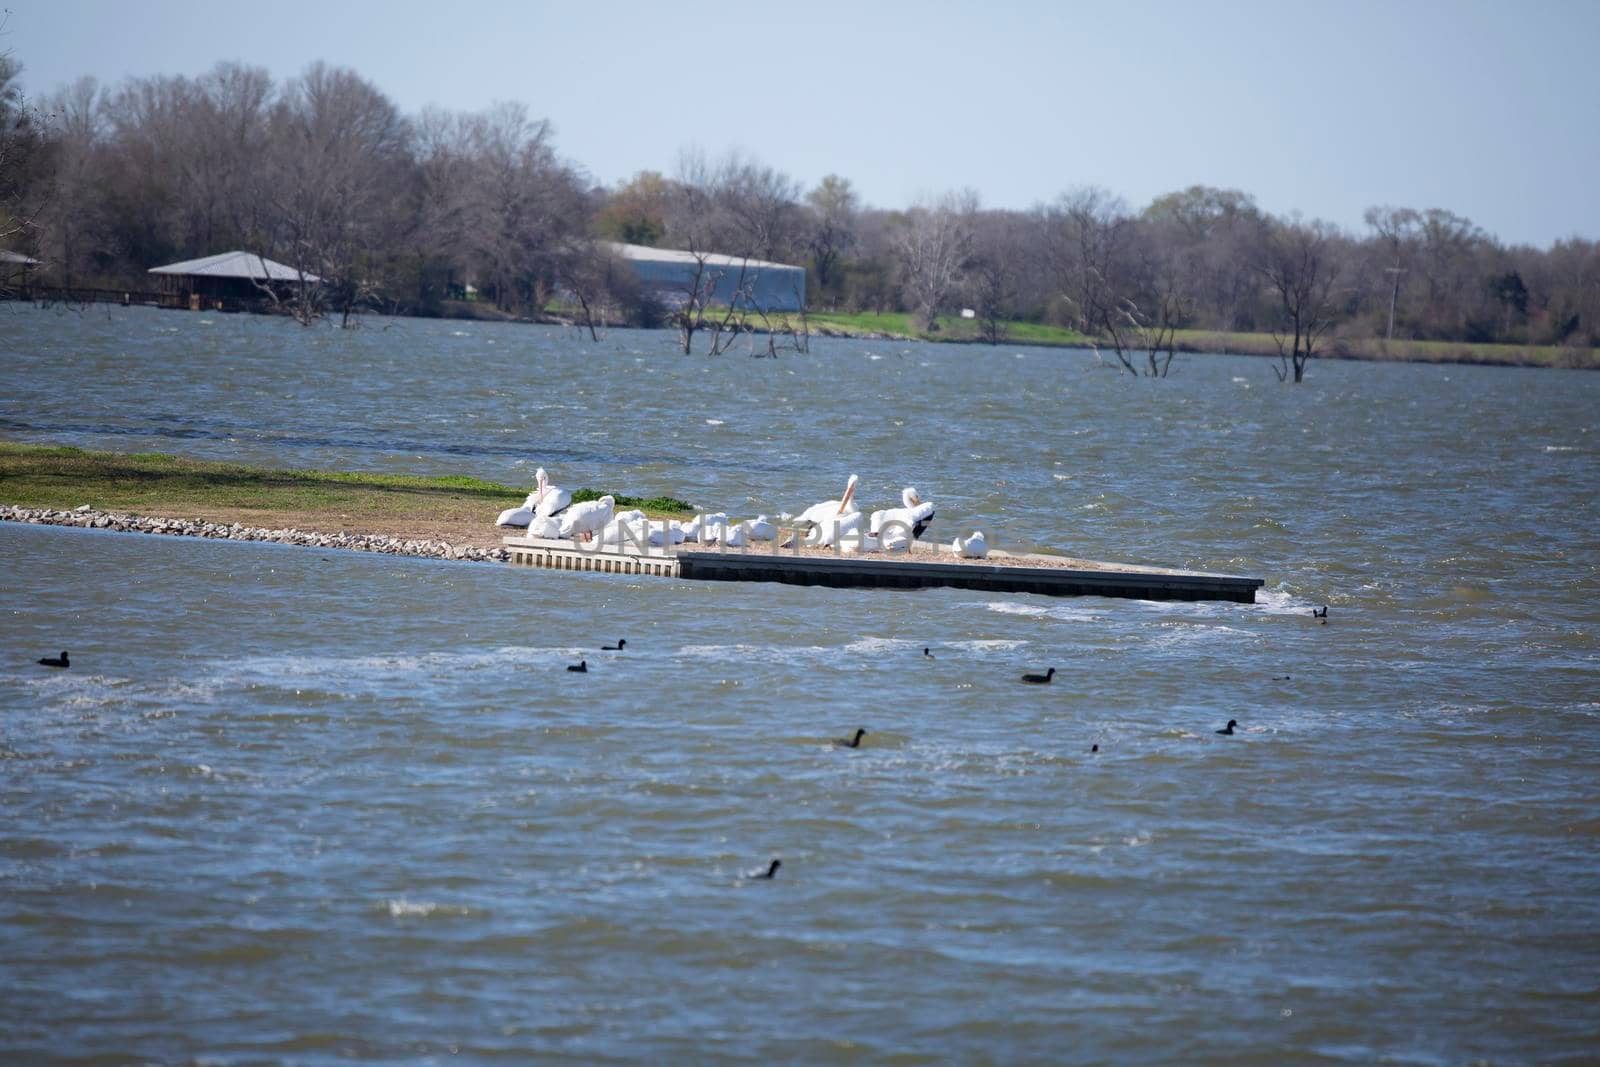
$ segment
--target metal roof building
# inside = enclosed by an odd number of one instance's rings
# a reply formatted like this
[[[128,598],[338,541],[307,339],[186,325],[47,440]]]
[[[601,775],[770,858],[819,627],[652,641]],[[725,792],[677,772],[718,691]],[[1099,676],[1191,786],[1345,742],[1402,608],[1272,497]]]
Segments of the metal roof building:
[[[148,273],[158,277],[162,293],[180,306],[185,302],[193,311],[203,308],[225,310],[254,307],[268,300],[262,287],[269,287],[282,294],[301,281],[312,285],[321,281],[319,277],[266,258],[256,253],[238,250],[149,269]]]
[[[254,253],[237,250],[150,269],[148,273],[159,275],[238,279],[262,281],[300,281],[303,275],[298,270]],[[319,276],[307,273],[303,277],[306,282],[320,282]]]
[[[8,285],[13,282],[26,285],[31,270],[41,265],[39,260],[23,254],[0,249],[0,285]]]
[[[643,288],[660,301],[670,306],[680,306],[688,300],[698,266],[703,260],[708,276],[715,281],[710,295],[713,302],[751,304],[765,311],[797,311],[804,307],[806,274],[803,267],[716,253],[696,253],[629,244],[609,243],[611,250],[633,268]]]

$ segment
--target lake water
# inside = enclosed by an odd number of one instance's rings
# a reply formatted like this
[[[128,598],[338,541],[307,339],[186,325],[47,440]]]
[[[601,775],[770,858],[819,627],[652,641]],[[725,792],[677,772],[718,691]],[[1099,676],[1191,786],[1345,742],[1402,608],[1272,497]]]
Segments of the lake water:
[[[703,584],[0,524],[0,1060],[32,1063],[673,1062],[1026,1062],[1337,1063],[1594,1062],[1600,1045],[1600,463],[1600,374],[1315,361],[1303,386],[1279,386],[1265,360],[1183,358],[1166,382],[1118,377],[1085,352],[825,340],[780,360],[675,355],[670,334],[615,331],[597,344],[563,329],[400,320],[343,332],[266,319],[97,307],[78,313],[0,305],[0,438],[302,466],[471,475],[521,484],[543,463],[561,484],[674,495],[739,515],[799,509],[861,474],[861,503],[882,508],[910,484],[939,505],[931,537],[984,528],[999,544],[1264,577],[1256,606]],[[741,877],[776,856],[784,865],[770,883]],[[830,745],[860,726],[869,731],[859,751]],[[70,672],[32,665],[66,647]],[[1054,665],[1049,688],[1016,680]]]

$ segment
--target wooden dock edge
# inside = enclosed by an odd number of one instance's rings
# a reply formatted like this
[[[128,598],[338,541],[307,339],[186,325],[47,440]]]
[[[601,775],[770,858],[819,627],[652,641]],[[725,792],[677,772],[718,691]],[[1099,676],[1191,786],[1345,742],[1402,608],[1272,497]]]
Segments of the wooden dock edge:
[[[977,563],[942,563],[854,558],[800,558],[706,552],[679,553],[680,577],[711,580],[779,582],[789,584],[906,589],[944,586],[998,592],[1019,592],[1058,596],[1092,595],[1151,600],[1219,600],[1253,604],[1261,579],[1203,573],[1144,570],[1137,568],[1081,569]]]
[[[1057,596],[1099,596],[1164,601],[1222,601],[1254,604],[1256,591],[1264,584],[1262,579],[1212,573],[1106,565],[1092,569],[969,562],[925,562],[899,558],[829,557],[714,550],[626,552],[613,547],[581,549],[569,542],[524,537],[504,538],[511,563],[552,569],[633,575],[648,575],[718,581],[760,581],[813,586],[904,589],[950,587],[997,592],[1018,592]]]

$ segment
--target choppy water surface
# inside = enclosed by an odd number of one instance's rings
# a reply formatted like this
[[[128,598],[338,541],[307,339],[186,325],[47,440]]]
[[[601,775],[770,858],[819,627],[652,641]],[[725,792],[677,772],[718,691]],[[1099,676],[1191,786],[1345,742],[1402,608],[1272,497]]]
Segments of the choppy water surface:
[[[1078,555],[1240,571],[1268,580],[1257,606],[694,584],[0,524],[0,1053],[15,1062],[603,1061],[1417,1063],[1584,1061],[1600,1046],[1600,739],[1596,409],[1600,376],[1564,372],[1317,362],[1303,387],[1279,387],[1264,361],[1196,356],[1163,383],[1119,379],[1083,353],[834,341],[782,361],[674,356],[669,335],[616,332],[598,344],[547,328],[405,321],[344,333],[267,320],[99,308],[77,315],[0,306],[0,437],[295,465],[468,474],[520,483],[541,462],[568,484],[674,494],[735,513],[790,509],[831,495],[853,470],[871,507],[912,483],[940,505],[935,534],[982,527],[1005,544],[1047,544]],[[1052,687],[1022,687],[1016,675],[1053,664]],[[776,855],[784,865],[772,883],[740,878]],[[858,752],[830,746],[859,725],[871,731]],[[32,666],[65,646],[72,671]]]

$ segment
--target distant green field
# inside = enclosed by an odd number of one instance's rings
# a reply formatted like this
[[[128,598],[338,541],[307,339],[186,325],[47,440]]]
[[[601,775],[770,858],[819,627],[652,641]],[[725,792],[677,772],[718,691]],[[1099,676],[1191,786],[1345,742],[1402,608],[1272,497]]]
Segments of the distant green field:
[[[882,334],[909,339],[937,342],[982,343],[982,327],[977,321],[953,316],[940,316],[937,320],[939,330],[932,332],[915,331],[909,313],[859,313],[817,312],[809,315],[808,320],[813,329],[844,331],[853,333]],[[1055,346],[1084,346],[1090,342],[1081,334],[1065,327],[1018,321],[1004,323],[1004,337],[1001,343]]]
[[[1563,347],[1435,341],[1384,341],[1380,339],[1334,338],[1319,344],[1319,355],[1334,358],[1405,362],[1438,362],[1579,369],[1600,369],[1600,349],[1584,347]],[[1215,353],[1224,352],[1253,355],[1276,356],[1279,350],[1271,333],[1243,333],[1189,330],[1179,330],[1177,334],[1177,348],[1185,351]]]

